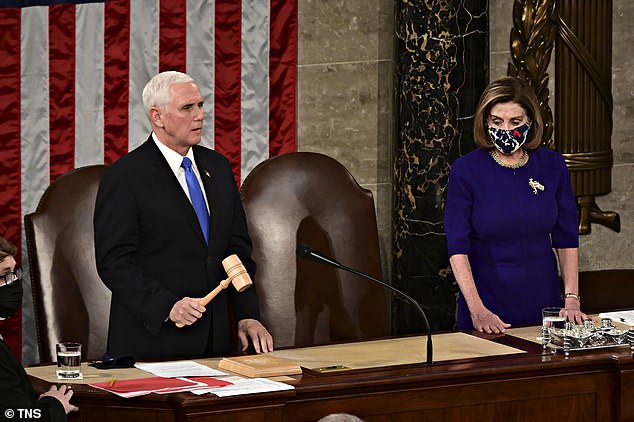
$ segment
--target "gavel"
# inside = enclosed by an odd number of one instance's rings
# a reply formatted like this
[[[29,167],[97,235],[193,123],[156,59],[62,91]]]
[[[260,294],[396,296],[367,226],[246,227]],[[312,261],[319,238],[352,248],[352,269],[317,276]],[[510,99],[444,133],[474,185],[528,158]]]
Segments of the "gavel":
[[[223,290],[232,284],[238,292],[242,292],[251,287],[253,283],[249,275],[241,261],[237,255],[233,254],[224,259],[222,263],[228,277],[221,281],[219,285],[204,297],[199,300],[199,303],[204,306],[206,305]],[[186,324],[176,323],[177,327],[182,328]]]

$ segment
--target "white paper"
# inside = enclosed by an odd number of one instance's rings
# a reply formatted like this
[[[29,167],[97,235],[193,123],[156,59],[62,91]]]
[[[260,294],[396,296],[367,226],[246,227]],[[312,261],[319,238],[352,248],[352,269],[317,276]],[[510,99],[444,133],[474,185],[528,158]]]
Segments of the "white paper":
[[[193,361],[172,361],[168,362],[142,363],[136,363],[134,367],[153,374],[157,376],[168,378],[207,376],[216,377],[229,375],[224,372],[209,367]]]
[[[268,392],[290,390],[294,390],[293,386],[283,383],[274,381],[264,378],[252,378],[231,377],[223,379],[230,382],[234,385],[229,385],[222,387],[205,389],[205,388],[193,390],[192,393],[198,395],[209,393],[222,397],[241,395]]]
[[[619,311],[599,313],[599,318],[609,318],[615,321],[624,323],[628,325],[634,325],[634,310],[629,310],[625,311]]]
[[[168,388],[160,390],[154,391],[155,393],[162,394],[166,394],[180,392],[192,392],[198,389],[209,389],[209,387],[206,383],[198,381],[188,378],[178,378],[180,379],[195,383],[189,386],[177,387]],[[220,387],[212,387],[215,388],[222,388]]]

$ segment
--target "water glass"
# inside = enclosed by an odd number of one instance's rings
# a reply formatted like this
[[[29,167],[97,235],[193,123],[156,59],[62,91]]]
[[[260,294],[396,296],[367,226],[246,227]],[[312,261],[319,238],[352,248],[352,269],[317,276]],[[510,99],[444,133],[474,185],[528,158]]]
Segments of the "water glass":
[[[57,366],[57,379],[81,379],[82,376],[81,371],[81,344],[74,342],[64,342],[56,344]]]
[[[543,327],[548,328],[558,328],[562,329],[565,328],[566,316],[566,312],[565,308],[557,307],[546,307],[542,309],[542,315]]]

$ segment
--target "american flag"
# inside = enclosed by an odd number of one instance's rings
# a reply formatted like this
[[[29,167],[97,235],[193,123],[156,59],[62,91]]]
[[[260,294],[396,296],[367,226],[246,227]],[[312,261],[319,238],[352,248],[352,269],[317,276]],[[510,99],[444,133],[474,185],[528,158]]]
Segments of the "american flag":
[[[260,162],[270,157],[295,150],[296,94],[297,0],[126,0],[88,1],[0,0],[0,234],[19,246],[24,245],[22,224],[24,215],[34,211],[45,189],[60,175],[75,168],[92,164],[111,163],[146,140],[150,128],[142,107],[141,92],[144,85],[157,71],[172,70],[186,72],[196,80],[205,100],[205,123],[202,144],[213,148],[227,156],[233,165],[237,184]],[[31,364],[37,353],[28,273],[24,281],[25,294],[22,314],[1,323],[0,332],[19,355],[22,343],[23,361]],[[22,262],[26,268],[26,251],[21,248]]]

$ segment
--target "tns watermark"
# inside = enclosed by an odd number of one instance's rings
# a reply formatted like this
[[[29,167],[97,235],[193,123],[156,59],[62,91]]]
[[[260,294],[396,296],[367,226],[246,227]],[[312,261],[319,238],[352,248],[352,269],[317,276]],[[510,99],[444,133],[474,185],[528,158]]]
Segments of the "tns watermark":
[[[38,408],[6,408],[3,413],[5,420],[9,421],[10,420],[18,421],[21,420],[42,420],[44,415],[42,409]]]

